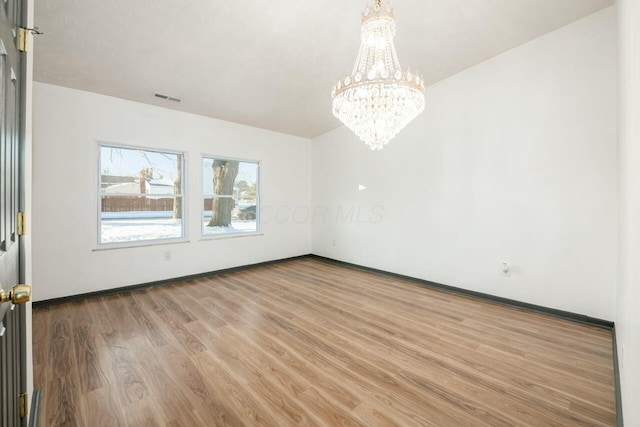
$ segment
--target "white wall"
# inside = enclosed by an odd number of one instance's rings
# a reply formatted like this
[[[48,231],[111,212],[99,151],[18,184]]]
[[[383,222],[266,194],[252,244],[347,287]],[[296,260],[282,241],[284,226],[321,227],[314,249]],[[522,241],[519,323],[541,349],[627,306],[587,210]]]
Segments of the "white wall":
[[[426,111],[381,152],[372,152],[343,126],[312,141],[313,202],[319,212],[313,226],[313,253],[320,255],[455,286],[610,320],[614,318],[617,249],[616,106],[616,14],[613,6],[510,51],[427,88]],[[501,271],[503,260],[511,265],[511,274],[505,278]]]
[[[616,328],[625,424],[629,426],[640,426],[640,341],[640,142],[640,3],[636,0],[618,0],[619,43],[620,61],[619,151],[620,215],[620,255],[616,321]]]
[[[200,153],[261,160],[261,202],[263,207],[293,207],[310,205],[310,141],[305,139],[91,93],[40,83],[34,85],[32,237],[33,292],[35,301],[143,283],[310,253],[310,223],[283,215],[276,219],[266,214],[262,226],[263,236],[203,241],[199,239],[201,195]],[[187,214],[189,243],[96,251],[96,167],[96,140],[147,147],[184,150],[187,154]],[[169,250],[172,254],[172,261],[163,261],[163,252]]]

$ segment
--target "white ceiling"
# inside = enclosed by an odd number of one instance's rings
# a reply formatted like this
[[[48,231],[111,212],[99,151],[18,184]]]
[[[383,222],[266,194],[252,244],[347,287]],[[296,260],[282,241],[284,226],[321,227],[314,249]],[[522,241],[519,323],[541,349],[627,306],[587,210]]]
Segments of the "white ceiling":
[[[360,13],[367,2],[363,0],[283,0],[275,1],[253,0],[235,1],[201,0],[178,1],[160,0],[36,0],[35,22],[45,34],[35,39],[35,80],[109,95],[305,137],[315,137],[337,127],[340,123],[332,116],[330,93],[335,82],[351,72],[359,46]],[[401,66],[418,70],[431,84],[516,46],[613,4],[613,0],[392,0],[397,20],[396,46]],[[180,104],[159,100],[152,95],[157,92],[184,99]]]

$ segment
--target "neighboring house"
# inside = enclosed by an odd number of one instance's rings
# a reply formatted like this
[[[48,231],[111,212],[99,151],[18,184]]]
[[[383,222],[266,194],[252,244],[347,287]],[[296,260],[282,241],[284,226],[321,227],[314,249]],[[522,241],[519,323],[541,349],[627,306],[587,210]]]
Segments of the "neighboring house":
[[[112,185],[102,189],[102,193],[113,194],[141,194],[140,188],[140,184],[138,180],[135,181],[117,184]]]
[[[147,194],[174,194],[174,182],[170,180],[166,179],[147,179],[146,184]]]
[[[118,184],[129,183],[137,182],[136,178],[127,176],[101,175],[101,189],[104,193],[104,189],[114,186]]]
[[[167,179],[144,179],[141,184],[140,179],[129,177],[115,177],[102,175],[102,192],[109,194],[144,194],[165,195],[174,193],[174,182]],[[112,179],[113,178],[120,178],[120,180]]]

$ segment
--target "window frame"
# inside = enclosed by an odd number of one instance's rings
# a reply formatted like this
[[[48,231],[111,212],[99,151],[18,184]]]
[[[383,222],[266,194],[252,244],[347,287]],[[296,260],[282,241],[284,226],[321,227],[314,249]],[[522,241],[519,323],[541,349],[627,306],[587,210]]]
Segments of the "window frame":
[[[214,155],[206,153],[201,153],[199,165],[200,173],[200,217],[199,221],[200,225],[200,240],[214,240],[243,237],[255,236],[259,236],[263,235],[261,228],[261,223],[260,219],[261,211],[261,172],[262,162],[258,160],[226,156]],[[231,161],[236,161],[244,163],[250,163],[255,164],[257,169],[256,178],[256,230],[248,232],[239,231],[235,232],[220,233],[214,234],[205,234],[204,218],[205,216],[204,199],[208,197],[213,197],[216,195],[206,193],[204,186],[204,159],[209,159],[213,160],[217,159]]]
[[[96,173],[96,182],[94,186],[96,194],[96,211],[97,223],[96,250],[102,250],[150,246],[163,245],[177,243],[184,243],[188,242],[188,228],[187,177],[187,152],[185,151],[125,144],[98,140],[96,142],[96,160],[97,164]],[[182,155],[182,165],[181,188],[180,194],[182,201],[181,236],[177,237],[115,242],[102,242],[102,193],[101,189],[102,179],[101,147],[121,149],[136,150],[165,154]]]

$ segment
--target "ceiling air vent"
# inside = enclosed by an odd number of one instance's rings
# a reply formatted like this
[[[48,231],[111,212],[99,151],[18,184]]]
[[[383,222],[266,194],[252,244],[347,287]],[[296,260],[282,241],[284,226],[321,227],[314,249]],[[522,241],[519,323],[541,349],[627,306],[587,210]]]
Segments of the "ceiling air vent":
[[[177,102],[181,102],[183,100],[180,98],[174,97],[158,93],[155,93],[154,95],[155,97],[169,101]]]

